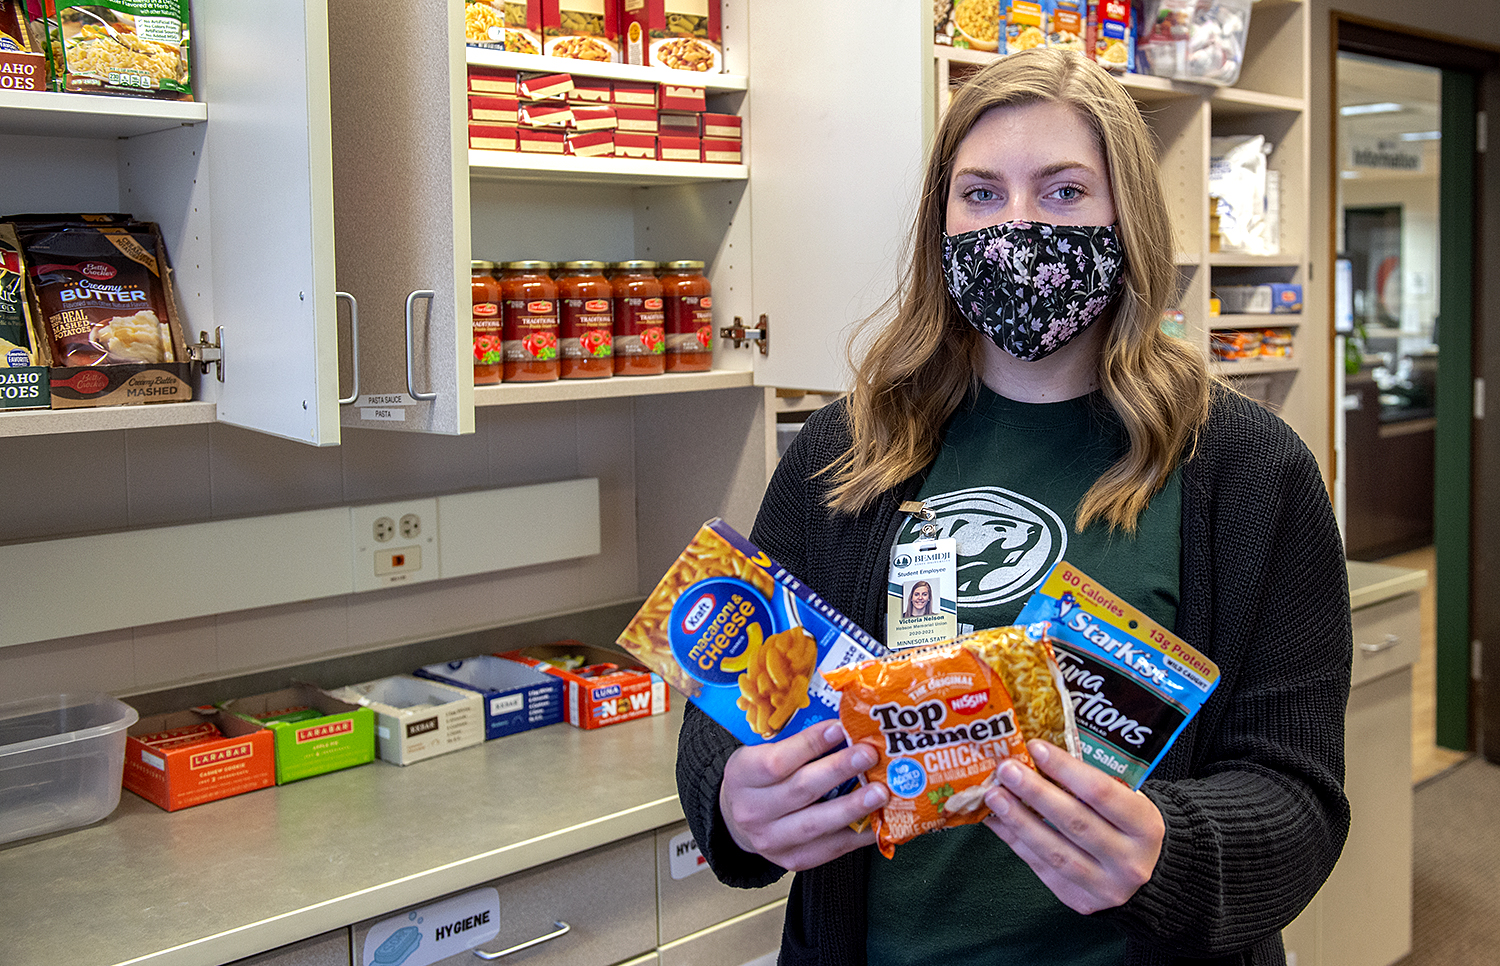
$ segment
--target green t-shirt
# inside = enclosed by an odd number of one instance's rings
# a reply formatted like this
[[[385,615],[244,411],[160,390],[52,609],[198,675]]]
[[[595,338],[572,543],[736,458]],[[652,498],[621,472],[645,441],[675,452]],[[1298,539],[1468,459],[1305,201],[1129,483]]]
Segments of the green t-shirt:
[[[958,619],[961,631],[1012,624],[1028,596],[1058,560],[1066,559],[1168,628],[1174,625],[1179,599],[1181,483],[1176,472],[1139,517],[1137,534],[1128,536],[1096,522],[1081,534],[1073,531],[1077,505],[1098,476],[1118,459],[1127,445],[1122,427],[1099,393],[1047,405],[1018,403],[985,389],[954,416],[919,497],[935,514],[936,537],[954,537],[958,554]],[[1118,964],[1123,958],[1125,937],[1112,923],[1077,914],[1062,904],[1008,846],[981,824],[930,833],[898,846],[891,861],[869,848],[868,959],[871,966],[923,966],[948,961],[1063,966]],[[902,526],[897,543],[917,541],[922,521],[910,517]]]

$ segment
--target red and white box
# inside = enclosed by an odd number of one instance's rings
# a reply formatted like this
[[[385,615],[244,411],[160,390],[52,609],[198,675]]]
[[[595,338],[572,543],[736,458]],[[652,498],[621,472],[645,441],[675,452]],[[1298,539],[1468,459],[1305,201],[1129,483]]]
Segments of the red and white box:
[[[652,108],[625,106],[616,106],[614,110],[616,117],[616,130],[623,132],[656,135],[659,129],[658,112]]]
[[[573,105],[572,110],[574,129],[581,132],[590,131],[610,131],[615,129],[617,125],[617,120],[615,108],[600,106],[581,106]]]
[[[489,94],[515,97],[517,93],[516,71],[475,65],[468,68],[468,92],[476,94]]]
[[[700,137],[702,133],[701,126],[701,115],[696,113],[675,113],[661,110],[658,117],[659,133],[664,136],[668,135]]]
[[[613,82],[613,99],[615,104],[656,108],[658,103],[658,85],[651,82],[644,82],[617,80]]]
[[[523,153],[535,153],[560,155],[564,153],[565,135],[562,129],[542,129],[522,127],[518,129],[518,148]]]
[[[615,157],[656,160],[657,156],[657,139],[655,135],[624,132],[616,130],[614,137]]]
[[[518,124],[519,100],[514,97],[479,95],[471,94],[468,99],[468,114],[470,122],[480,122],[492,124],[513,125]]]
[[[710,73],[723,71],[722,34],[720,3],[703,0],[624,0],[623,9],[624,61],[631,64]]]
[[[718,139],[705,137],[702,141],[702,161],[710,163],[725,163],[738,164],[742,163],[741,141],[732,139]]]
[[[562,129],[571,127],[573,123],[573,109],[564,101],[520,101],[518,124],[524,127]]]
[[[470,123],[469,128],[469,148],[479,150],[493,150],[514,152],[518,150],[518,127],[508,126]]]
[[[574,89],[574,80],[571,74],[565,73],[541,74],[521,71],[518,75],[518,95],[523,98],[533,100],[543,100],[567,97]]]
[[[705,88],[668,83],[664,83],[660,86],[659,97],[659,107],[664,110],[703,112],[706,108]]]
[[[663,135],[658,138],[658,159],[665,161],[676,161],[697,162],[701,161],[701,142],[699,138],[693,137]]]
[[[669,710],[669,690],[661,677],[638,663],[628,654],[566,641],[552,644],[529,647],[496,655],[530,666],[562,680],[566,688],[566,718],[575,727],[590,729],[665,713]],[[585,663],[571,670],[564,670],[559,664],[576,662],[581,659]]]
[[[608,104],[613,102],[613,86],[609,80],[598,78],[575,76],[573,90],[567,94],[567,99],[571,102],[578,102],[600,104]]]
[[[210,713],[191,710],[143,717],[127,730],[122,786],[169,812],[275,785],[275,737],[269,729],[218,709]],[[213,724],[219,736],[189,741],[186,733],[205,723]],[[176,741],[150,741],[169,734],[178,736]]]
[[[739,140],[742,136],[742,119],[739,115],[712,113],[705,113],[701,115],[702,121],[702,137],[707,138],[732,139]]]
[[[571,131],[566,135],[565,154],[584,157],[612,157],[614,152],[614,132],[609,130]]]

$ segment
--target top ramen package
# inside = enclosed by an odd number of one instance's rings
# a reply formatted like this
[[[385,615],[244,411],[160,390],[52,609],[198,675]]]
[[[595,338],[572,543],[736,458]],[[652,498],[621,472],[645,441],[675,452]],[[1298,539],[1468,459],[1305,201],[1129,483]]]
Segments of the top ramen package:
[[[835,668],[887,653],[883,646],[717,517],[703,525],[645,602],[616,643],[660,675],[743,743],[756,744],[787,736],[838,715],[839,694],[826,683],[826,674]]]
[[[842,692],[840,719],[851,742],[863,741],[877,748],[880,756],[861,780],[885,782],[891,794],[886,804],[872,816],[879,849],[889,859],[895,846],[932,830],[978,822],[989,814],[982,797],[998,783],[996,769],[1007,756],[1033,767],[1024,742],[1034,737],[1047,740],[1078,754],[1065,693],[1049,642],[1014,626],[981,631],[949,642],[826,672],[828,683]]]
[[[1033,635],[1044,633],[1051,642],[1072,702],[1083,760],[1138,789],[1218,683],[1219,671],[1213,662],[1066,561],[1060,561],[1024,605],[1017,620]]]
[[[47,35],[51,74],[60,90],[93,93],[141,95],[187,100],[192,100],[189,0],[98,0],[92,3],[75,3],[70,0],[45,0],[44,30]]]

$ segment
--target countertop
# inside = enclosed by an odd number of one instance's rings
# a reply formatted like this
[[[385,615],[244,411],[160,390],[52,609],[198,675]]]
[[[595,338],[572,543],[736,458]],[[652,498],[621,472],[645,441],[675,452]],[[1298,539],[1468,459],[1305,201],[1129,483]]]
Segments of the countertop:
[[[126,790],[112,816],[88,827],[0,847],[0,960],[9,966],[203,966],[224,963],[673,823],[682,817],[673,779],[682,700],[676,694],[669,714],[584,732],[565,723],[505,737],[401,768],[382,761],[168,813]]]
[[[1357,609],[1391,599],[1406,593],[1419,592],[1426,586],[1428,575],[1427,570],[1399,568],[1393,566],[1348,560],[1347,565],[1351,602],[1351,609]]]

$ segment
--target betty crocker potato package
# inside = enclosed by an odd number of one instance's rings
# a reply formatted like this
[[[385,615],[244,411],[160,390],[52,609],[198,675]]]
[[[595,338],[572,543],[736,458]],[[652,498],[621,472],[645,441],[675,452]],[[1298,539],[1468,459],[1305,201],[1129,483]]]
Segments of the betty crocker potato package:
[[[776,562],[718,518],[706,522],[657,585],[616,643],[656,672],[744,743],[756,744],[788,736],[838,715],[839,695],[824,680],[832,669],[887,653],[885,648]]]

